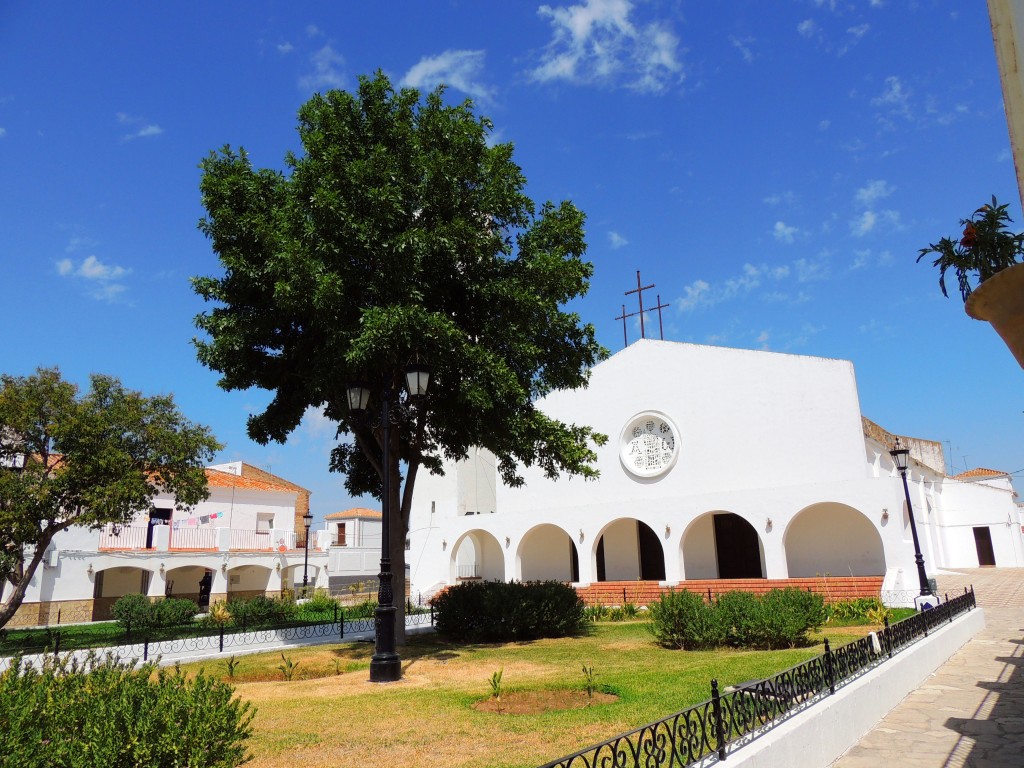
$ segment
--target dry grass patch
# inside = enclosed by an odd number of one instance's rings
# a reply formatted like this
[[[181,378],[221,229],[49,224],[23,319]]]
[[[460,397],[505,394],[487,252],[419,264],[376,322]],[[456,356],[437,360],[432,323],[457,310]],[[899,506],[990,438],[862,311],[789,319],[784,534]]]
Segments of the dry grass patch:
[[[278,669],[281,652],[239,657],[234,679],[238,695],[258,707],[251,742],[252,768],[293,768],[297,766],[360,766],[369,762],[435,768],[527,767],[539,765],[707,699],[712,676],[725,685],[771,674],[820,653],[821,647],[773,652],[718,651],[694,653],[657,648],[642,621],[630,624],[598,624],[588,637],[495,645],[451,646],[430,635],[413,637],[403,651],[403,680],[386,686],[367,682],[371,645],[322,646],[284,651],[300,665],[293,681],[285,683]],[[490,712],[490,676],[502,668],[502,712]],[[583,665],[595,670],[594,704],[587,706]],[[209,671],[225,672],[223,660],[202,665]],[[844,638],[829,632],[838,645]]]

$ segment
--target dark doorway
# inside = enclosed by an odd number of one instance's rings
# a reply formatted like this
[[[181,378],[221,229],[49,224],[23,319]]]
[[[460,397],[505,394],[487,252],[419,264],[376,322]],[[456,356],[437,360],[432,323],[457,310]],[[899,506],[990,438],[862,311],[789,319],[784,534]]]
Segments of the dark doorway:
[[[579,558],[577,549],[574,542],[570,540],[571,570],[571,581],[575,582],[579,582]]]
[[[150,511],[146,537],[146,549],[153,549],[153,539],[155,526],[170,525],[171,509],[161,509],[153,508]]]
[[[714,514],[714,529],[719,579],[763,578],[761,567],[758,535],[752,526],[740,516],[730,513]]]
[[[640,581],[665,581],[665,570],[664,553],[661,543],[653,530],[645,524],[637,522],[640,563]]]
[[[976,546],[979,564],[980,567],[994,566],[996,565],[990,530],[988,527],[974,527],[973,530]]]
[[[604,537],[602,536],[598,542],[596,555],[597,579],[599,582],[603,582],[607,580],[606,575],[606,570],[604,546]]]

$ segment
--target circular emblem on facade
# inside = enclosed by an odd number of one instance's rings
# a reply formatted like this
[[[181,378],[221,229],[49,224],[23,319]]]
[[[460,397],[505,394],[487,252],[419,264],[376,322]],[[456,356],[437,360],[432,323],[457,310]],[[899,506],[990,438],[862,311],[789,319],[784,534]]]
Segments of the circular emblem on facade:
[[[620,437],[620,458],[624,466],[630,473],[639,477],[654,477],[665,473],[676,461],[678,454],[677,431],[674,424],[664,415],[656,412],[644,412],[632,418],[625,426]]]

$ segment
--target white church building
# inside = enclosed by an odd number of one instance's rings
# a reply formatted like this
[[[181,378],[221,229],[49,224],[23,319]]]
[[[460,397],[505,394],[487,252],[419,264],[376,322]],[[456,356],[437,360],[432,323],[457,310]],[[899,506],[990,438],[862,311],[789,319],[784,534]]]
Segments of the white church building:
[[[594,367],[588,389],[555,392],[538,404],[545,413],[564,422],[590,426],[609,437],[597,450],[598,479],[546,478],[538,468],[524,469],[525,485],[515,489],[501,485],[491,454],[479,449],[464,461],[447,465],[445,476],[419,475],[414,497],[407,556],[413,590],[428,594],[466,579],[527,580],[555,579],[575,583],[585,595],[602,585],[682,586],[699,590],[782,585],[782,579],[838,597],[882,592],[890,603],[907,603],[920,590],[903,484],[889,453],[896,436],[862,416],[852,362],[842,360],[648,340],[637,342]],[[940,443],[902,435],[911,459],[907,477],[927,573],[958,567],[1024,566],[1020,513],[1008,475],[981,469],[949,478]]]

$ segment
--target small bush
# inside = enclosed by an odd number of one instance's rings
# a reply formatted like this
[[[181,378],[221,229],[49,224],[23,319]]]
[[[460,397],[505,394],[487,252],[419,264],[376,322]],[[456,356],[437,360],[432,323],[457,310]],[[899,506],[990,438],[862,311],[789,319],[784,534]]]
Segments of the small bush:
[[[701,596],[686,590],[679,591],[671,590],[662,594],[659,601],[650,605],[651,625],[652,631],[658,643],[665,647],[683,649],[703,649],[716,647],[723,644],[726,636],[726,631],[721,615],[714,606],[707,604]]]
[[[586,607],[584,612],[587,619],[594,622],[608,619],[609,613],[609,609],[602,605],[592,605]]]
[[[151,602],[147,596],[140,594],[130,594],[120,598],[112,605],[111,612],[114,619],[127,631],[138,631],[148,628],[151,624]]]
[[[283,623],[295,618],[298,612],[298,607],[294,601],[282,599],[271,599],[261,594],[247,600],[235,599],[228,602],[228,610],[232,617],[235,626],[244,627],[251,627]]]
[[[732,591],[720,594],[716,599],[715,605],[720,614],[724,629],[726,643],[735,647],[753,647],[759,645],[759,627],[761,620],[762,604],[753,593],[741,591]]]
[[[875,597],[868,597],[834,602],[826,606],[827,622],[834,624],[856,623],[868,621],[869,613],[884,607],[879,598]]]
[[[191,599],[173,598],[165,598],[151,603],[150,610],[150,622],[152,627],[163,627],[190,624],[200,610],[197,603]]]
[[[17,659],[0,677],[0,753],[3,764],[33,768],[45,766],[131,768],[138,766],[209,766],[213,768],[232,768],[248,760],[243,743],[252,733],[251,722],[256,710],[233,696],[233,687],[201,673],[190,679],[176,670],[159,669],[151,662],[134,669],[128,664],[91,655],[83,662],[46,657],[41,670]]]
[[[569,636],[582,633],[586,629],[588,619],[583,601],[572,587],[560,582],[481,582],[460,583],[433,598],[435,625],[439,633],[459,642],[498,642]]]
[[[756,646],[771,649],[789,648],[808,644],[808,632],[819,629],[825,622],[826,616],[823,597],[819,594],[792,588],[771,590],[760,599],[761,608],[757,630],[757,639]]]
[[[313,593],[306,601],[304,605],[306,609],[312,612],[323,613],[331,613],[338,604],[336,600],[324,589],[316,589]]]

